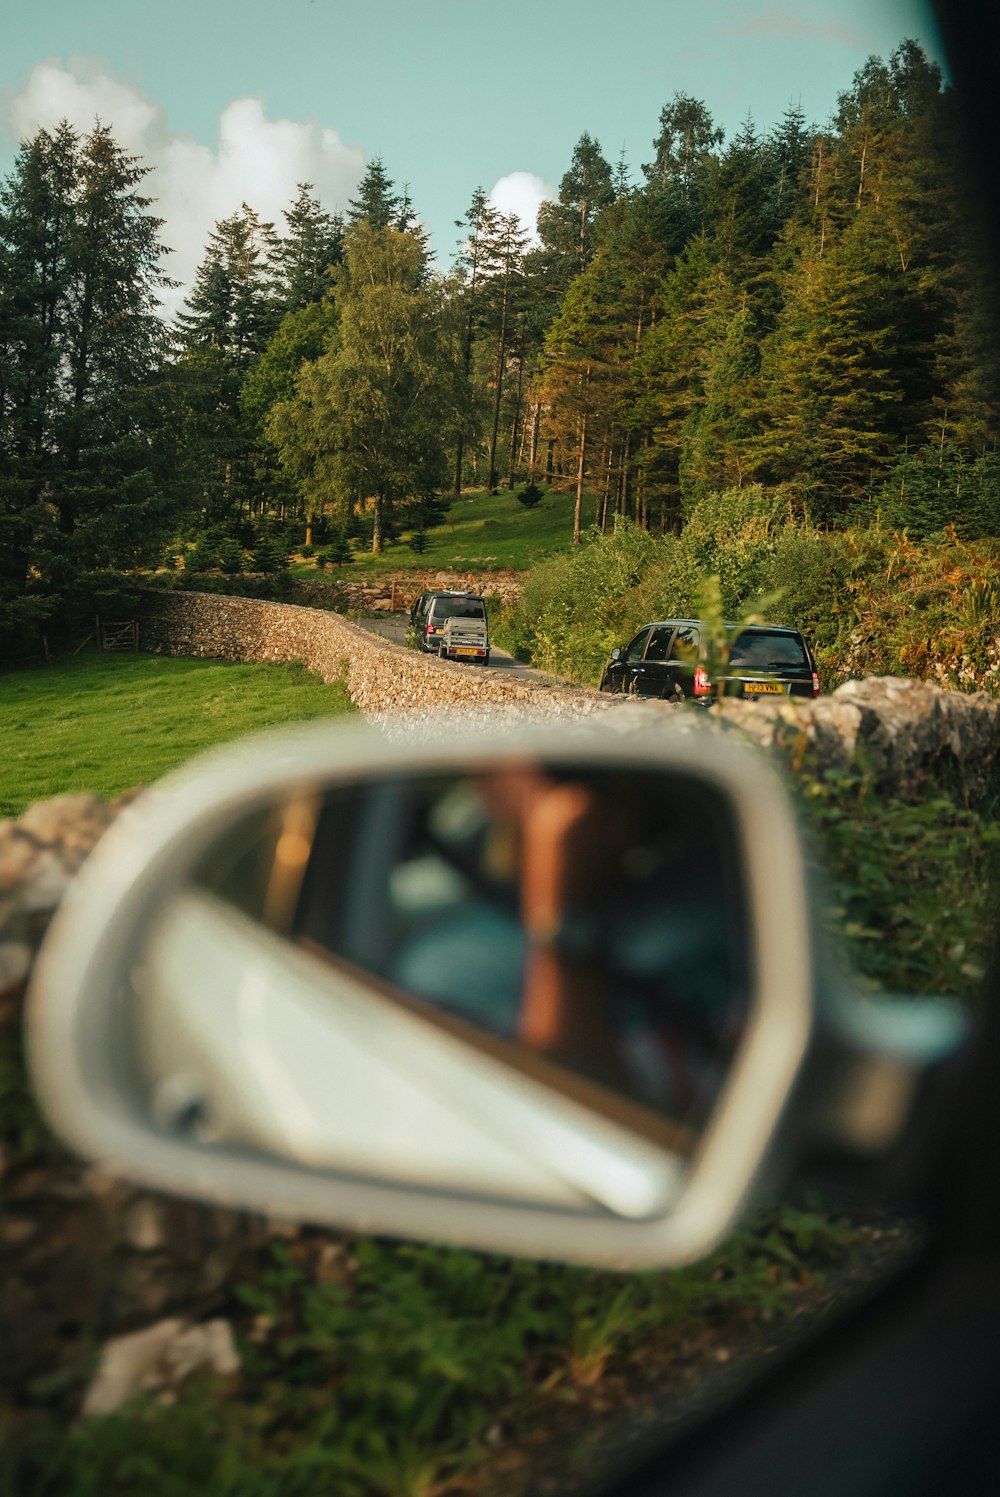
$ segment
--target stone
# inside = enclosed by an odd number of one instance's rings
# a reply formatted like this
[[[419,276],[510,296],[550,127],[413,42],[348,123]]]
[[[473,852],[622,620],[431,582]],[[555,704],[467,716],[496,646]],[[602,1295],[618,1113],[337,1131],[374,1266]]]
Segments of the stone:
[[[0,1237],[6,1246],[19,1247],[35,1236],[38,1230],[38,1224],[29,1218],[15,1216],[8,1213],[0,1221]]]
[[[164,1246],[166,1238],[163,1209],[158,1205],[149,1199],[140,1199],[127,1212],[124,1223],[124,1239],[129,1246],[141,1252],[152,1252]]]
[[[73,871],[77,869],[113,819],[113,812],[106,802],[96,795],[80,794],[64,794],[36,804],[28,809],[18,821],[19,828],[44,846],[58,847],[63,864]]]
[[[205,1370],[219,1376],[231,1376],[241,1369],[230,1322],[218,1319],[202,1324],[186,1324],[178,1318],[171,1316],[142,1330],[111,1339],[104,1347],[98,1369],[85,1394],[81,1411],[84,1417],[110,1414],[141,1394],[155,1394],[168,1399],[193,1372]]]

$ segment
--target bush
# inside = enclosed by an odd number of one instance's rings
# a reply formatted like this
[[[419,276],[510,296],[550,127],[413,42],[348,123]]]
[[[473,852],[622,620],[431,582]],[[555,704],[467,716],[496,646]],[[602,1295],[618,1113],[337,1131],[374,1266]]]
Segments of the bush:
[[[717,577],[723,612],[730,620],[755,611],[762,599],[768,621],[803,629],[817,653],[825,688],[860,674],[908,674],[953,687],[1000,692],[1000,588],[997,584],[1000,544],[993,540],[963,541],[953,532],[921,544],[875,523],[839,532],[822,532],[792,516],[781,492],[753,486],[698,499],[680,536],[655,537],[625,522],[609,537],[593,531],[580,547],[539,564],[526,575],[520,600],[502,612],[495,631],[499,642],[518,656],[570,680],[595,683],[612,645],[624,643],[639,626],[656,618],[695,614],[708,577]]]
[[[219,564],[219,543],[208,536],[200,538],[185,555],[185,568],[193,572],[202,573],[216,568]]]
[[[217,555],[218,565],[225,574],[232,576],[240,573],[244,570],[245,559],[243,551],[237,541],[231,537],[226,537],[219,543]]]
[[[528,509],[534,508],[544,498],[544,490],[532,480],[524,487],[516,492],[517,501]]]
[[[217,571],[202,573],[186,572],[149,578],[142,585],[170,590],[199,592],[221,595],[256,598],[272,601],[289,601],[294,591],[293,580],[287,570],[270,574],[243,574],[235,576],[226,576]]]
[[[354,555],[350,540],[346,531],[336,532],[330,543],[320,549],[317,553],[317,560],[320,565],[343,565],[353,563]]]
[[[252,552],[252,568],[255,572],[272,575],[287,570],[289,563],[289,551],[286,541],[274,531],[265,531]]]

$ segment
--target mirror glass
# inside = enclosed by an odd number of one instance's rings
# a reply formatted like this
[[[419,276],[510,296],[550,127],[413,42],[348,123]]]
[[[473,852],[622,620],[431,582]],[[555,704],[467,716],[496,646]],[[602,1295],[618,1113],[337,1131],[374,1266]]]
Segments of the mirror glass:
[[[378,1093],[382,1127],[392,1111],[404,1136],[383,1144],[383,1165],[405,1153],[422,1126],[406,1097],[420,1086],[437,1108],[467,1093],[450,1131],[491,1107],[489,1089],[503,1079],[509,1099],[491,1126],[517,1133],[509,1088],[528,1100],[544,1095],[683,1160],[691,1154],[722,1086],[746,1023],[752,986],[751,936],[734,827],[721,795],[698,781],[651,771],[526,761],[495,762],[451,772],[382,776],[331,787],[306,787],[239,820],[208,852],[175,905],[166,911],[136,968],[138,1039],[153,1109],[163,1123],[211,1141],[235,1137],[304,1159],[325,1162]],[[322,1148],[302,1115],[327,1113]],[[367,1071],[374,1046],[381,1058],[377,1077]],[[383,1074],[385,1064],[398,1076],[395,1091]],[[352,1113],[344,1100],[353,1087],[359,1093]]]

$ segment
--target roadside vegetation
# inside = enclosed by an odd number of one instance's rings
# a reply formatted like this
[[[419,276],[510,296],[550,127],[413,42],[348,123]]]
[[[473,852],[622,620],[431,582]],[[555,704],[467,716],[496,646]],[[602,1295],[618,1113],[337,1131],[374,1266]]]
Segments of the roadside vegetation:
[[[738,619],[765,597],[768,621],[801,628],[816,651],[824,690],[854,675],[879,674],[916,676],[958,689],[1000,691],[1000,540],[964,540],[952,529],[940,530],[918,541],[879,520],[838,531],[820,529],[791,515],[781,496],[753,486],[703,498],[693,508],[682,534],[657,537],[623,520],[610,536],[593,531],[583,545],[539,564],[525,575],[519,601],[492,614],[496,642],[519,657],[567,679],[597,685],[612,646],[624,644],[640,625],[658,618],[695,615],[708,578],[718,577],[725,616]]]
[[[206,1382],[189,1385],[176,1404],[92,1420],[55,1442],[47,1418],[23,1426],[0,1459],[2,1497],[132,1497],[137,1490],[159,1497],[211,1491],[213,1497],[309,1497],[324,1491],[343,1497],[454,1497],[474,1491],[501,1497],[528,1497],[540,1470],[552,1465],[546,1489],[561,1494],[587,1487],[587,1435],[623,1416],[655,1388],[664,1410],[670,1397],[683,1398],[699,1367],[720,1366],[738,1355],[754,1325],[774,1328],[822,1296],[825,1276],[874,1233],[804,1206],[769,1214],[696,1268],[673,1274],[615,1275],[443,1249],[363,1240],[345,1244],[334,1283],[317,1281],[317,1238],[275,1244],[225,1307],[241,1327],[244,1370],[238,1394]]]

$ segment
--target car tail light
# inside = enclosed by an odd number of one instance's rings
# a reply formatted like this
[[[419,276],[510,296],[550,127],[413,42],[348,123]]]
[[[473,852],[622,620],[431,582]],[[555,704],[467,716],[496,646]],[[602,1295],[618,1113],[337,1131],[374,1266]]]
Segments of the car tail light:
[[[814,697],[818,697],[821,693],[820,682],[818,674],[815,670],[812,672],[813,694]]]
[[[702,696],[711,692],[711,684],[707,673],[703,667],[699,665],[695,668],[693,682],[693,690],[695,696]]]

